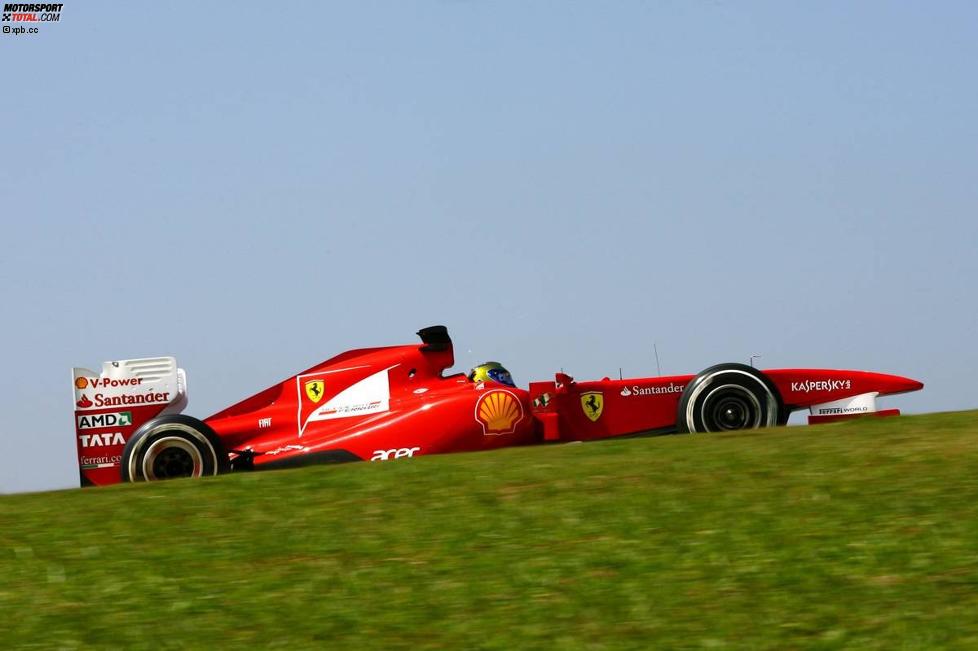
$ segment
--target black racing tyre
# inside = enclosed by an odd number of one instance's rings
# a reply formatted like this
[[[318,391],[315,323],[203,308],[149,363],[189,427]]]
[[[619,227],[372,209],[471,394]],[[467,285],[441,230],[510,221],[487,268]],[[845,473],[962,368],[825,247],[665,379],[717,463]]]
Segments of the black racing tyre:
[[[123,482],[155,481],[184,477],[198,477],[227,473],[230,466],[228,455],[220,439],[210,427],[200,420],[184,415],[162,415],[144,423],[125,444],[121,460],[121,477]]]
[[[695,377],[685,388],[677,407],[677,430],[681,433],[719,432],[785,425],[787,414],[777,388],[764,374],[750,366],[734,363],[725,363],[708,368]]]

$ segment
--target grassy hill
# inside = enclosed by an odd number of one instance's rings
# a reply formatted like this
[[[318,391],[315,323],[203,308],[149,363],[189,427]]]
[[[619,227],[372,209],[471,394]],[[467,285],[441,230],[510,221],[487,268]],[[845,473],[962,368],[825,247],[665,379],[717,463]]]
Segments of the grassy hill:
[[[431,457],[380,464],[358,464],[155,484],[0,497],[0,648],[56,648],[605,649],[899,649],[978,648],[978,411],[725,435],[674,436]]]

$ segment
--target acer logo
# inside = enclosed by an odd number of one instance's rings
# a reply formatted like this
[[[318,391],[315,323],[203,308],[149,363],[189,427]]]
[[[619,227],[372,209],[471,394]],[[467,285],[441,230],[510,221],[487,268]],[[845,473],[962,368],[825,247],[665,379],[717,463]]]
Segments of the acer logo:
[[[83,434],[79,436],[80,441],[83,448],[94,447],[102,447],[116,445],[125,445],[125,440],[121,432],[113,433],[91,434]]]
[[[371,461],[384,461],[393,459],[397,459],[409,457],[413,457],[415,453],[420,451],[421,447],[414,447],[410,448],[406,448],[383,450],[378,450],[374,451]]]

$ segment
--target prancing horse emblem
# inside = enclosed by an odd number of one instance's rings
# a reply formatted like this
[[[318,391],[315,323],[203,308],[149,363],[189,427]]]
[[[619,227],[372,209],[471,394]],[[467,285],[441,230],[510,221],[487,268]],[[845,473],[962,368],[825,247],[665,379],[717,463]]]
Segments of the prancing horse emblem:
[[[314,403],[318,403],[323,397],[324,385],[324,380],[310,380],[305,382],[304,386],[307,397]]]
[[[582,408],[585,414],[592,422],[596,422],[602,415],[604,402],[603,399],[603,393],[595,391],[581,393],[580,397]]]

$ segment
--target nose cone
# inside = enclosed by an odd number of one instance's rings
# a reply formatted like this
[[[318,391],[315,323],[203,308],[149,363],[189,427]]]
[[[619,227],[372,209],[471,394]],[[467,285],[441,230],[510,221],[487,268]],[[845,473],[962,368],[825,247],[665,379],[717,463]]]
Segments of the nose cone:
[[[911,392],[921,390],[924,386],[923,382],[901,376],[885,374],[877,374],[873,373],[873,380],[880,388],[880,394],[887,395]]]

